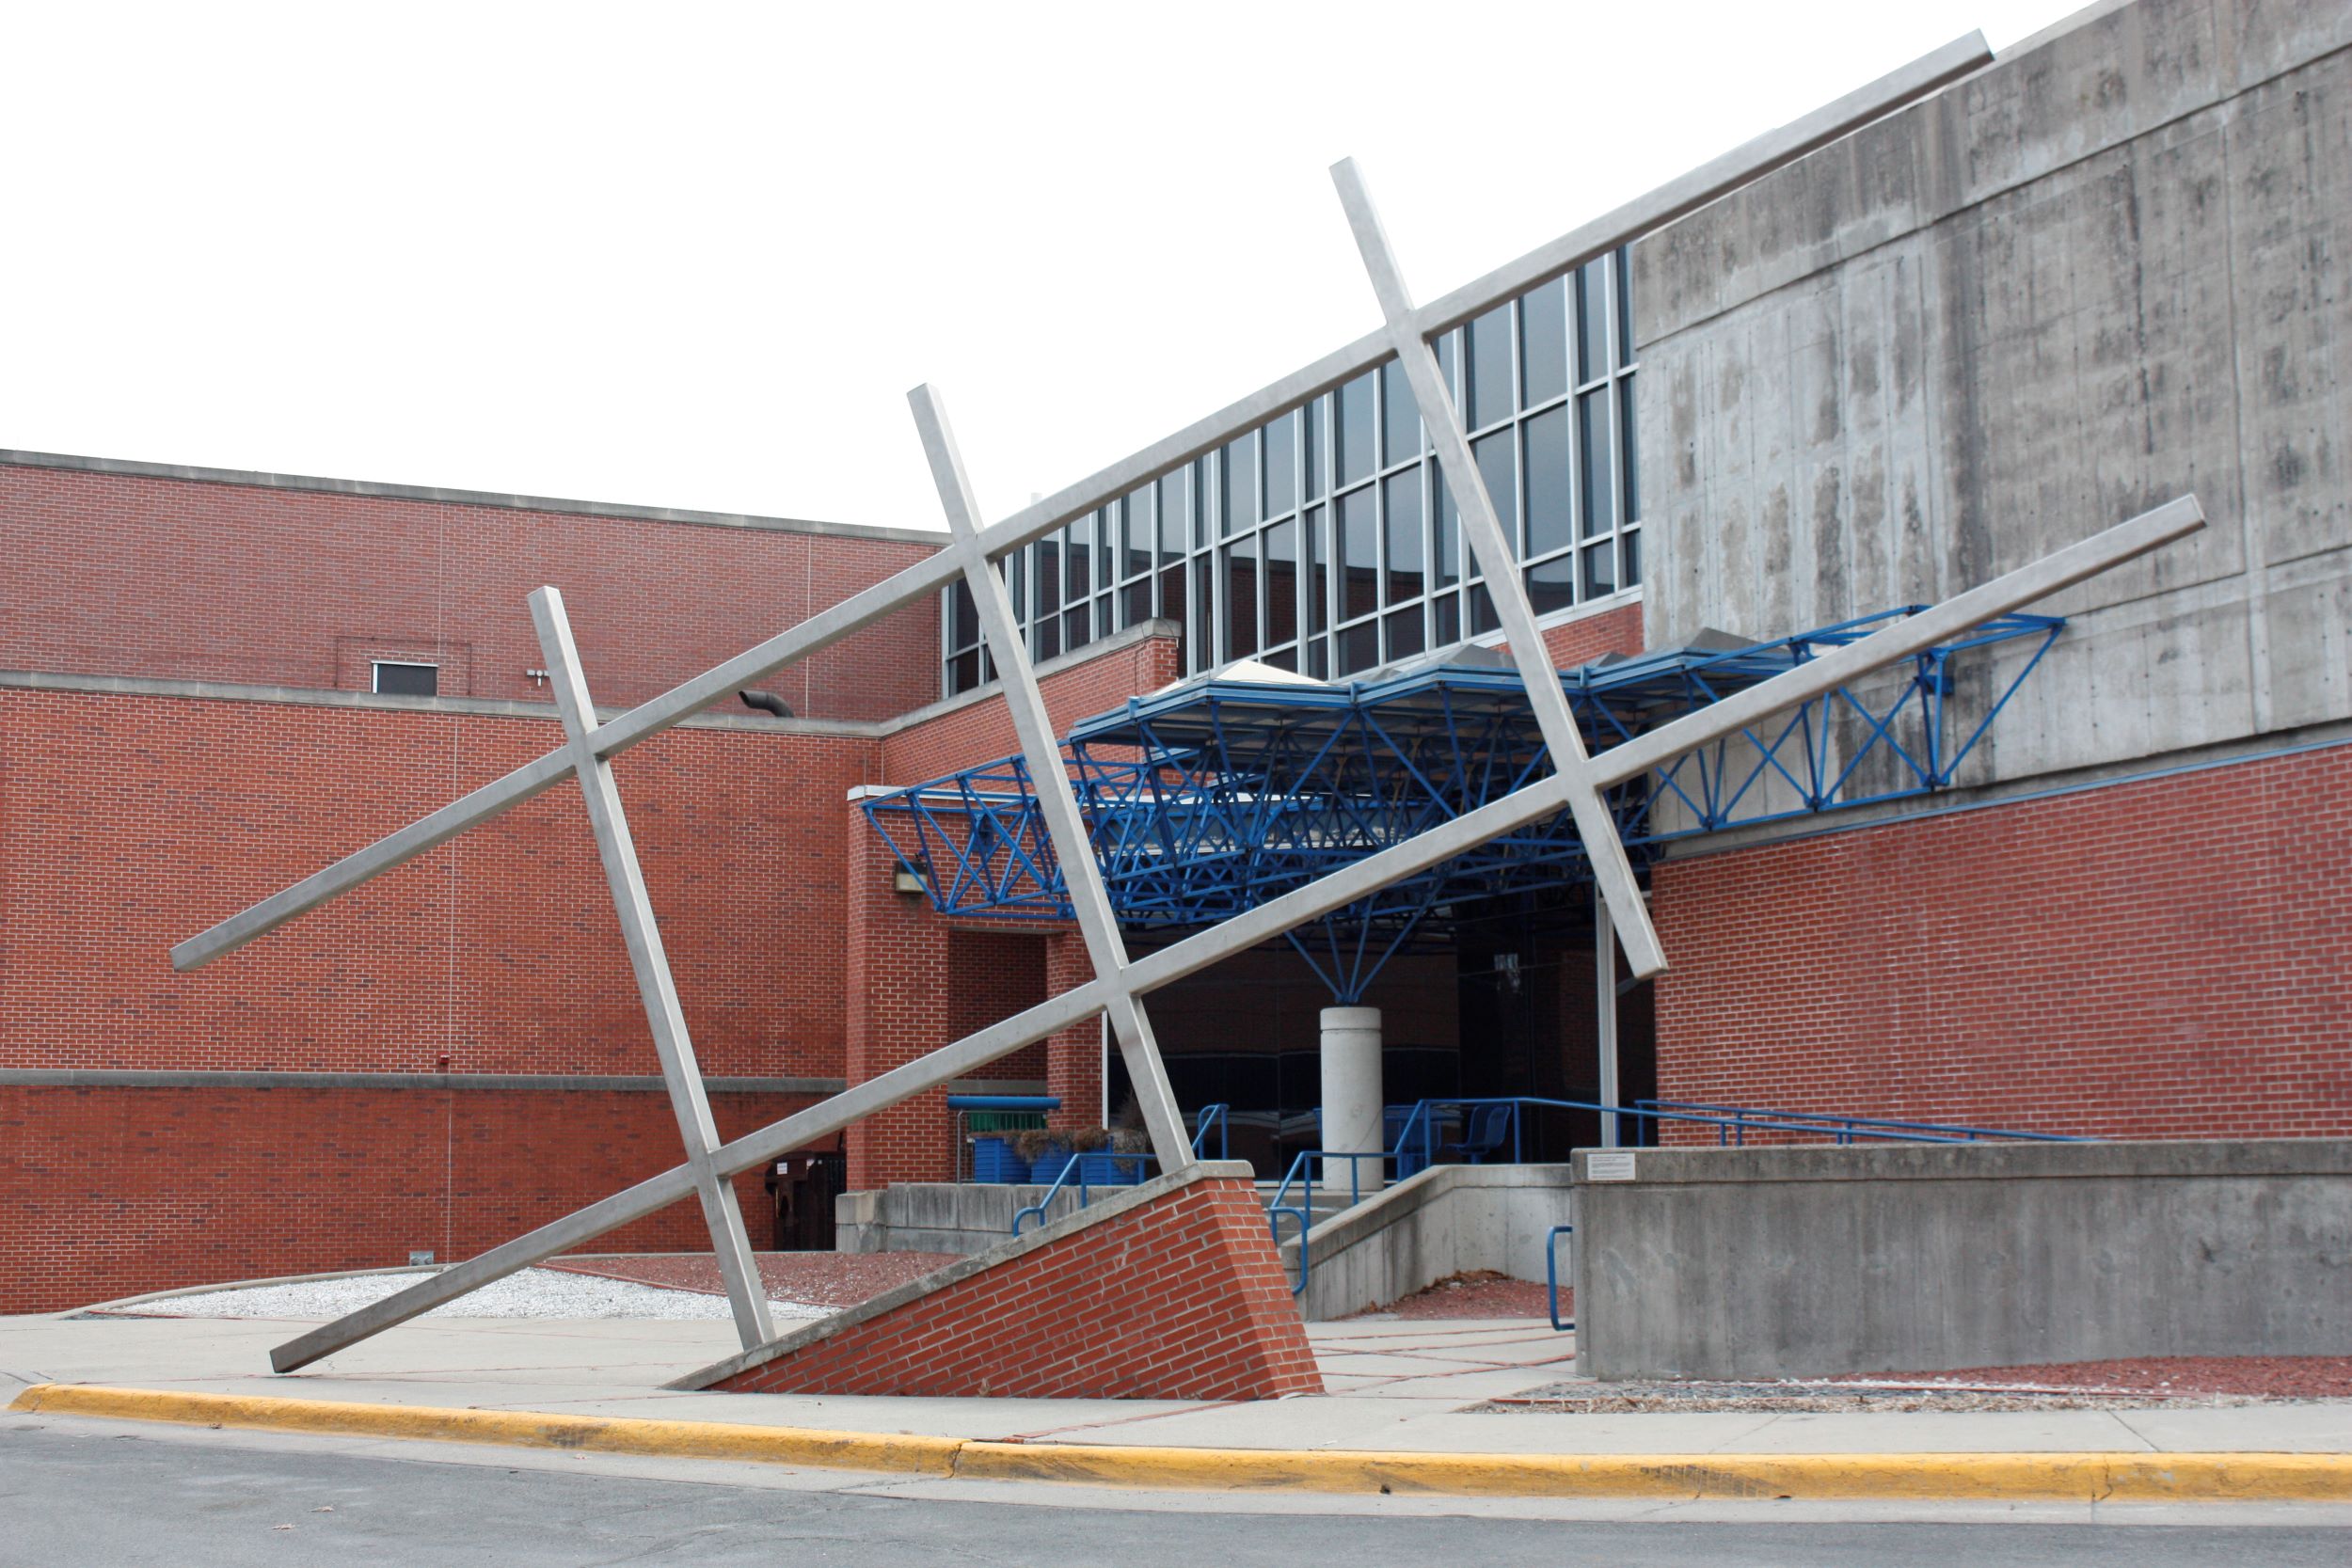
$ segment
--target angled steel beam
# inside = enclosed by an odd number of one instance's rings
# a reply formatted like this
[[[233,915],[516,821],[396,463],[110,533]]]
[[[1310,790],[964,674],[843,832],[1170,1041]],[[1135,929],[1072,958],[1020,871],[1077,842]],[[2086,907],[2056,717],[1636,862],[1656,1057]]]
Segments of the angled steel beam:
[[[1973,33],[1757,138],[1431,303],[1416,313],[1416,328],[1424,338],[1682,216],[1989,63],[1993,57],[1980,34]],[[982,531],[991,559],[1023,546],[1075,517],[1370,369],[1391,355],[1391,334],[1383,327]],[[561,782],[572,770],[568,748],[530,763],[173,947],[174,968],[191,971],[451,839],[473,825]],[[597,755],[610,757],[803,657],[944,589],[961,576],[956,559],[946,552],[909,567],[594,730],[591,745]]]
[[[1108,990],[1107,1012],[1163,1173],[1175,1173],[1193,1163],[1191,1146],[1146,1013],[1125,982],[1127,957],[1114,911],[1006,586],[980,542],[977,505],[940,398],[927,384],[908,395],[950,530],[954,554],[979,615],[984,643],[993,658],[1048,837],[1062,869],[1064,886],[1096,977]]]
[[[532,613],[610,890],[736,1325],[744,1348],[751,1349],[774,1338],[766,1291],[751,1249],[734,1184],[711,1162],[721,1142],[611,763],[596,754],[588,739],[596,712],[560,592],[545,585],[529,596]]]
[[[1870,635],[1600,754],[1594,767],[1604,784],[1618,784],[1772,712],[1820,697],[1868,671],[1909,657],[1986,620],[2024,606],[2201,529],[2204,515],[2193,496],[2185,496]],[[1131,963],[1124,973],[1133,991],[1147,994],[1504,833],[1556,814],[1567,803],[1568,784],[1555,772],[1509,795]],[[692,1195],[693,1172],[682,1165],[464,1262],[276,1349],[272,1364],[281,1372],[296,1368]],[[738,1173],[1010,1053],[1102,1009],[1110,989],[1099,978],[728,1144],[713,1156],[720,1172]]]
[[[1570,784],[1568,802],[1605,905],[1636,975],[1661,973],[1667,965],[1615,823],[1592,777],[1589,756],[1554,665],[1538,631],[1513,543],[1506,538],[1437,359],[1418,325],[1408,291],[1360,173],[1351,159],[1343,159],[1330,169],[1396,353],[1489,595],[1555,770]]]

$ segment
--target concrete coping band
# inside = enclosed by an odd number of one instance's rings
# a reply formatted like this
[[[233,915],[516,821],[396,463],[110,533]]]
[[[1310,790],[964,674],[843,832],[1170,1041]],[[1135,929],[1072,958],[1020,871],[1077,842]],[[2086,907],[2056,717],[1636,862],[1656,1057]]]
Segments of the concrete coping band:
[[[1987,1141],[1951,1144],[1673,1148],[1651,1148],[1602,1152],[1633,1157],[1631,1177],[1606,1177],[1596,1184],[1589,1173],[1594,1150],[1576,1150],[1571,1157],[1578,1185],[1750,1185],[1768,1182],[2097,1179],[2132,1176],[2231,1178],[2328,1177],[2352,1174],[2352,1138],[2275,1138],[2257,1140],[2159,1140],[2062,1143]]]

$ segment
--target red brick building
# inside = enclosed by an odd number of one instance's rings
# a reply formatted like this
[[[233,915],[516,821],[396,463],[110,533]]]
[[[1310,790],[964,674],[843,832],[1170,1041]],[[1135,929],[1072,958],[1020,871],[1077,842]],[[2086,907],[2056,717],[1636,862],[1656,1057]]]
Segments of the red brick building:
[[[2068,630],[1947,791],[1679,845],[1648,874],[1671,974],[1617,999],[1622,1095],[2122,1135],[2352,1134],[2352,486],[2342,457],[2352,201],[2343,172],[2352,39],[2344,25],[2141,0],[2036,39],[1959,85],[1447,335],[1442,352],[1564,667],[1724,631],[1760,640],[1953,593],[2172,495],[2194,490],[2212,522],[2200,538],[2062,596]],[[171,970],[170,945],[559,742],[524,595],[562,588],[597,699],[629,705],[924,557],[937,534],[0,453],[0,1310],[49,1309],[178,1283],[465,1256],[676,1162],[677,1142],[577,792],[560,787],[192,975]],[[771,681],[791,717],[725,705],[628,752],[615,767],[723,1133],[741,1132],[1076,982],[1086,962],[1069,932],[944,918],[902,891],[852,795],[933,777],[1014,750],[961,605],[904,611]],[[1025,553],[1012,579],[1057,726],[1240,656],[1337,677],[1479,634],[1491,623],[1416,429],[1375,372],[1146,484]],[[1597,991],[1589,923],[1526,921],[1394,963],[1368,999],[1389,1016],[1391,1096],[1592,1093]],[[1326,995],[1301,963],[1272,948],[1153,996],[1179,1098],[1299,1112]],[[849,1136],[851,1186],[947,1177],[955,1155],[940,1094],[879,1116]],[[998,1063],[986,1085],[1051,1090],[1076,1122],[1118,1109],[1093,1024]],[[665,1250],[704,1244],[690,1204],[598,1243]],[[2197,42],[2207,11],[2236,27],[2227,51]],[[767,1201],[743,1180],[756,1245]]]

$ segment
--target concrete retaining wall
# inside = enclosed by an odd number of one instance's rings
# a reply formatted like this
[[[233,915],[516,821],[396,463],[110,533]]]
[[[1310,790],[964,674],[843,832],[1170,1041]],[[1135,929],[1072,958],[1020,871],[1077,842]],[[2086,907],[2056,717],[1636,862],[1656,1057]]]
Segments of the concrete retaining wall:
[[[1044,1184],[921,1183],[841,1194],[835,1198],[836,1251],[861,1253],[925,1251],[971,1255],[1008,1242],[1016,1212],[1040,1202],[1050,1189]],[[1057,1197],[1045,1218],[1057,1221],[1078,1211],[1078,1191],[1073,1184]],[[1096,1204],[1129,1188],[1096,1186],[1089,1190]]]
[[[2352,1139],[1638,1151],[1633,1180],[1588,1182],[1589,1151],[1575,1154],[1579,1225],[1576,1270],[1580,1369],[1596,1376],[1751,1377],[1949,1369],[2150,1355],[2352,1354]]]
[[[1457,1272],[1489,1268],[1524,1279],[1544,1279],[1546,1237],[1553,1226],[1571,1222],[1573,1208],[1567,1165],[1477,1166],[1433,1166],[1314,1227],[1309,1236],[1310,1279],[1301,1306],[1307,1320],[1321,1321],[1388,1304]],[[1297,1242],[1288,1238],[1281,1247],[1283,1265],[1295,1279]],[[1567,1281],[1568,1242],[1562,1239],[1562,1283]],[[1294,1234],[1287,1221],[1281,1234]]]

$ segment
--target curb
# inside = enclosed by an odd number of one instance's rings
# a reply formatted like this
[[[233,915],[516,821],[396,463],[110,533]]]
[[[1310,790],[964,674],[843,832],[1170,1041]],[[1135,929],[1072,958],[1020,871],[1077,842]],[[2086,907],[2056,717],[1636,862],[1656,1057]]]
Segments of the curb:
[[[2352,1455],[2240,1452],[2117,1452],[1721,1455],[1535,1455],[1210,1449],[1007,1443],[934,1436],[861,1433],[714,1422],[407,1406],[40,1383],[20,1392],[8,1411],[214,1426],[742,1461],[937,1477],[1144,1488],[1596,1498],[2352,1502]]]

